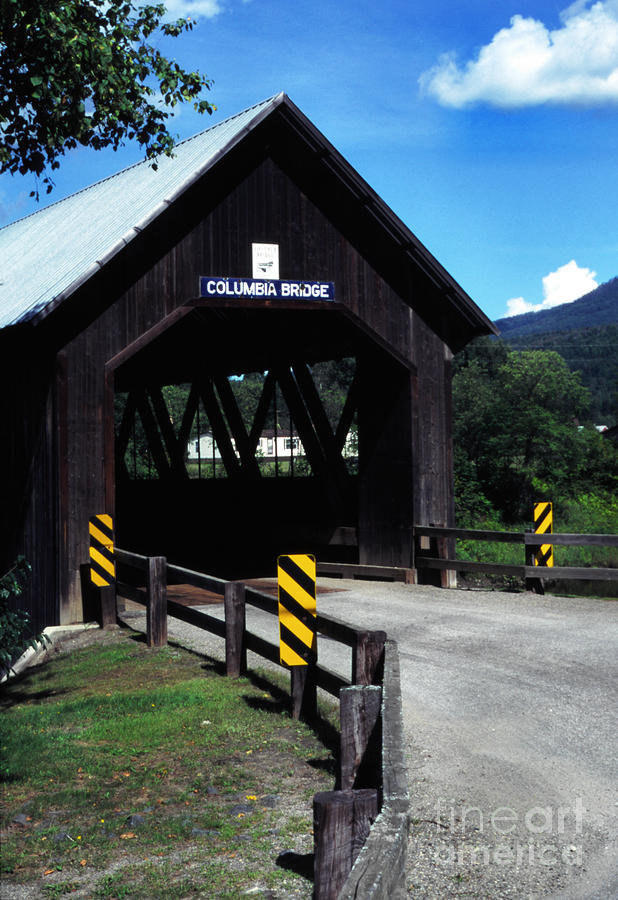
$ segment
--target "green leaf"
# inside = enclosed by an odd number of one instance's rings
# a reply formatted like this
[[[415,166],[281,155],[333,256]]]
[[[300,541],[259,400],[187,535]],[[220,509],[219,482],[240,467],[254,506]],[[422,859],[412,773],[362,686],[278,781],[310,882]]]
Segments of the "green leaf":
[[[158,107],[160,101],[152,86],[153,77],[164,83],[161,92],[169,109],[180,101],[191,101],[198,113],[211,112],[214,107],[200,95],[213,84],[199,72],[188,72],[156,48],[162,36],[177,38],[194,24],[182,18],[171,24],[161,22],[166,10],[163,4],[136,6],[122,0],[65,0],[57,4],[19,4],[8,0],[2,5],[3,22],[0,85],[5,126],[0,151],[0,170],[42,176],[49,192],[54,184],[44,179],[45,173],[57,167],[65,152],[79,143],[97,149],[117,147],[132,136],[143,146],[146,158],[168,148],[174,139],[166,128],[163,142],[158,133],[169,112]],[[15,61],[21,60],[20,79],[14,77]],[[83,104],[88,99],[89,113]]]

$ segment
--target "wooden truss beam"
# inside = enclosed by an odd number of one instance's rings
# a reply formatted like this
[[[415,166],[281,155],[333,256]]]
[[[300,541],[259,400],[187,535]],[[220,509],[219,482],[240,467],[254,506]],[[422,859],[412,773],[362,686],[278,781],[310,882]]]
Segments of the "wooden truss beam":
[[[154,463],[160,478],[164,479],[169,477],[171,470],[159,432],[156,420],[153,414],[147,394],[146,389],[139,389],[136,393],[136,406],[142,422]]]
[[[353,421],[354,417],[358,410],[359,396],[359,374],[357,369],[354,374],[344,405],[336,431],[335,438],[335,445],[340,453],[342,452]]]
[[[314,429],[297,383],[289,367],[283,367],[277,371],[277,379],[288,407],[311,466],[316,476],[322,480],[326,488],[330,504],[335,510],[341,506],[341,496],[339,486],[336,479],[331,471]]]
[[[199,382],[199,391],[212,431],[213,438],[218,448],[226,470],[229,477],[236,477],[240,474],[241,468],[232,443],[225,421],[214,392],[212,382],[208,377]]]
[[[255,414],[253,424],[250,432],[249,439],[253,454],[255,452],[261,436],[276,387],[276,378],[273,371],[269,371],[264,382],[262,391]]]
[[[340,449],[337,448],[332,429],[309,368],[305,362],[294,364],[293,371],[300,393],[313,423],[315,434],[320,446],[325,460],[340,489],[344,489],[348,479],[348,473]]]
[[[191,385],[181,423],[176,436],[162,389],[156,386],[136,389],[129,393],[116,439],[119,470],[125,478],[129,476],[124,462],[136,413],[140,416],[150,453],[159,478],[188,479],[185,454],[200,400],[208,419],[210,429],[228,476],[260,479],[261,473],[255,454],[278,383],[314,475],[324,483],[330,501],[335,509],[339,506],[349,487],[349,477],[342,452],[349,429],[358,405],[358,373],[354,377],[337,428],[333,430],[308,365],[304,360],[295,362],[267,372],[250,429],[245,423],[227,376],[204,377]]]
[[[260,479],[260,470],[255,455],[255,447],[252,447],[234,395],[227,376],[218,376],[213,380],[219,395],[225,416],[229,425],[235,444],[240,456],[242,469],[244,473],[256,479]]]
[[[176,437],[170,418],[169,412],[160,387],[150,387],[148,390],[156,418],[171,465],[171,472],[180,479],[188,479],[188,474],[184,462],[184,448]]]

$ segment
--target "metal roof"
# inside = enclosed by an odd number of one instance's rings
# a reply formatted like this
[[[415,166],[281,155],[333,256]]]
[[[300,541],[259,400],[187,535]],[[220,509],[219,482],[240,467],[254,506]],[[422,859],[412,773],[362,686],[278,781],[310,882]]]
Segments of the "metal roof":
[[[280,93],[231,117],[176,145],[173,157],[160,156],[157,171],[145,160],[26,217],[0,229],[0,328],[25,322],[51,310],[87,280],[247,133],[284,100],[285,95]]]
[[[451,347],[461,346],[477,334],[498,332],[493,324],[417,238],[284,93],[279,93],[176,145],[173,157],[160,157],[157,171],[145,160],[22,219],[0,229],[0,328],[43,319],[98,271],[233,147],[275,110],[320,158],[328,176],[341,182],[360,207],[392,240],[399,253],[439,291],[447,308],[460,325],[446,328],[441,307],[431,321]]]

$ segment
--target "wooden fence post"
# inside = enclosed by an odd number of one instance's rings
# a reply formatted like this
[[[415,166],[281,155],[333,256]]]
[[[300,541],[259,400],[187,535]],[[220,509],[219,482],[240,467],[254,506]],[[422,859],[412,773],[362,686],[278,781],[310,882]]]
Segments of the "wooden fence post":
[[[101,627],[103,628],[115,625],[117,621],[116,604],[116,586],[113,582],[111,585],[100,586],[94,589],[98,592],[98,619]]]
[[[444,577],[443,571],[422,567],[422,557],[438,558],[447,558],[442,546],[442,553],[439,544],[439,539],[435,537],[426,535],[418,535],[415,551],[415,562],[417,565],[417,583],[432,585],[438,587],[447,587],[449,579]],[[421,566],[418,566],[419,561],[421,562]]]
[[[246,612],[245,607],[245,584],[227,581],[224,591],[224,599],[226,639],[225,645],[226,661],[226,675],[236,677],[246,674],[247,666],[247,657],[245,635]]]
[[[167,562],[165,557],[149,557],[146,575],[147,605],[147,646],[152,647],[166,646],[167,641]]]
[[[317,688],[314,667],[310,665],[290,667],[291,681],[292,719],[312,723],[317,717]]]
[[[381,711],[382,689],[377,686],[352,686],[341,690],[340,695],[340,788],[345,791],[354,788],[380,788],[382,783],[381,760]]]
[[[540,595],[544,595],[545,592],[543,583],[541,579],[537,577],[525,577],[525,589],[531,591]],[[536,553],[538,549],[538,546],[526,544],[525,547],[525,562],[527,566],[533,567],[535,564]]]
[[[455,539],[448,537],[438,537],[436,540],[436,556],[440,559],[453,559],[455,556]],[[447,589],[452,588],[457,588],[457,571],[450,569],[440,570],[440,586]]]
[[[364,790],[321,792],[314,795],[314,900],[336,900],[369,833],[370,828],[378,813],[378,791],[369,789]]]
[[[386,636],[386,631],[370,631],[362,632],[358,631],[355,636],[352,663],[352,684],[369,685],[380,680]]]

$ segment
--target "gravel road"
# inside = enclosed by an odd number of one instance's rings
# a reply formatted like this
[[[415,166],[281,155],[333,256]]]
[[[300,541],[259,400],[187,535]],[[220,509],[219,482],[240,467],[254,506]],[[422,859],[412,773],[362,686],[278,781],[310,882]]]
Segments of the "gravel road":
[[[320,585],[336,589],[318,596],[319,610],[363,627],[386,630],[399,646],[413,822],[409,847],[408,892],[413,898],[506,898],[582,900],[607,900],[618,896],[618,868],[616,864],[617,785],[615,752],[616,674],[618,655],[617,603],[611,600],[578,599],[520,593],[450,590],[398,584],[320,579]],[[170,619],[170,637],[222,659],[223,641]],[[325,666],[350,676],[350,652],[331,641],[320,638],[318,654]],[[248,628],[277,642],[276,620],[248,607]],[[209,606],[208,612],[222,617],[222,608]],[[249,664],[264,666],[264,661],[250,656]],[[128,619],[136,627],[142,617]]]

